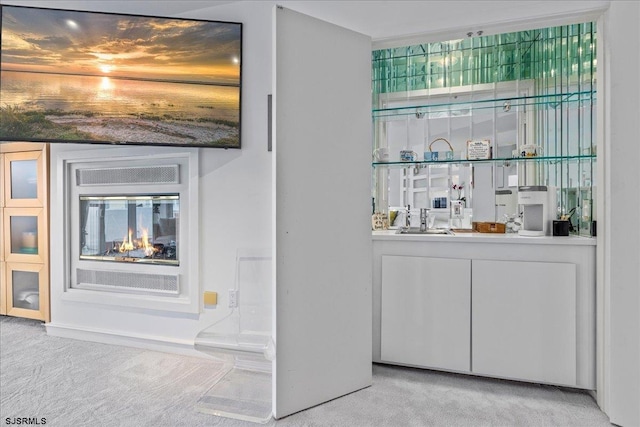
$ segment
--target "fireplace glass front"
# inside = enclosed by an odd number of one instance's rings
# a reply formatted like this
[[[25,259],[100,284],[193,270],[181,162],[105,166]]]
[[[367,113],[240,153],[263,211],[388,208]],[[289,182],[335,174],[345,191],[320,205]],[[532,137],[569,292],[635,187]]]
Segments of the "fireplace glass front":
[[[80,196],[80,259],[119,262],[131,262],[170,265],[179,265],[179,195],[131,195],[129,196]]]

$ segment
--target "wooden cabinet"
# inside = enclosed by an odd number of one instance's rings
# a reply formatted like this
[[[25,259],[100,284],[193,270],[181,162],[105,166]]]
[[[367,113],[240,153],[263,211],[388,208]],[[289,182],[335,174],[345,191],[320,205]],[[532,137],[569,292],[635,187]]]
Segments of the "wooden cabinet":
[[[566,385],[576,385],[576,285],[576,264],[563,263],[483,260],[474,260],[472,270],[473,284],[472,299],[473,349],[472,366],[475,373],[501,377]]]
[[[47,179],[48,147],[44,144],[5,143],[0,145],[0,174],[2,178],[2,185],[0,191],[0,231],[2,238],[0,242],[0,314],[30,318],[49,321],[49,264],[48,241],[48,183]]]
[[[381,360],[387,362],[465,372],[470,371],[470,362],[471,264],[470,260],[426,257],[396,256],[382,256],[381,346]]]

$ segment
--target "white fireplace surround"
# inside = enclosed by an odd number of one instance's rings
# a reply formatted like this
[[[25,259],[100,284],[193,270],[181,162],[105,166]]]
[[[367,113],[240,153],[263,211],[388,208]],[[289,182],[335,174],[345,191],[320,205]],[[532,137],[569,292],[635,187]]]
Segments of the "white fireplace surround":
[[[51,241],[51,251],[61,251],[64,262],[62,300],[93,304],[108,305],[137,310],[142,309],[197,314],[200,310],[198,215],[198,149],[184,148],[151,150],[141,147],[95,149],[60,153],[56,160],[58,173],[58,187],[64,195],[61,216],[63,220],[61,241]],[[180,212],[177,224],[179,265],[163,265],[134,262],[114,262],[80,259],[80,196],[123,196],[173,194],[179,195]]]

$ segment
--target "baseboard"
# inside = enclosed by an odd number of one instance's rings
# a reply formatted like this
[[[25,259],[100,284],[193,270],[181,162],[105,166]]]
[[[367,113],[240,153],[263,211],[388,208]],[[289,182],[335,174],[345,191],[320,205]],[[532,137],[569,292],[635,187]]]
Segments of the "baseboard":
[[[47,335],[57,337],[81,340],[107,344],[124,346],[175,354],[185,355],[206,358],[211,358],[208,356],[195,350],[193,341],[187,340],[182,340],[158,336],[135,334],[120,331],[104,330],[89,328],[83,328],[75,326],[51,322],[45,324]]]

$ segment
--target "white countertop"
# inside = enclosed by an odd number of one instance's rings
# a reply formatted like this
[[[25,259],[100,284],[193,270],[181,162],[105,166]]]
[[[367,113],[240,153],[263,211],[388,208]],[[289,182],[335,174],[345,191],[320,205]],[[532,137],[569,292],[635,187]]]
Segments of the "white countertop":
[[[520,244],[559,245],[596,246],[596,237],[566,236],[551,236],[531,237],[521,236],[517,234],[493,233],[478,233],[454,232],[453,235],[443,234],[396,234],[396,229],[379,231],[372,231],[372,240],[377,241],[438,242],[493,243]]]

